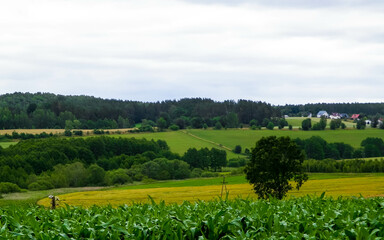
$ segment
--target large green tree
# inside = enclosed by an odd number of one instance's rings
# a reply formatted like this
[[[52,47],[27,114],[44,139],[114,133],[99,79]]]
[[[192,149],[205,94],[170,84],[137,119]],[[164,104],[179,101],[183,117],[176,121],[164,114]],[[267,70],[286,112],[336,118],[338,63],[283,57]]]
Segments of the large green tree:
[[[256,144],[255,148],[252,149],[251,159],[245,168],[246,178],[253,186],[253,189],[260,199],[266,199],[270,197],[281,199],[286,195],[288,191],[293,189],[293,187],[289,181],[292,180],[296,183],[296,187],[298,190],[309,177],[303,172],[302,164],[305,158],[303,153],[293,140],[288,137],[281,137],[272,136],[261,138]]]

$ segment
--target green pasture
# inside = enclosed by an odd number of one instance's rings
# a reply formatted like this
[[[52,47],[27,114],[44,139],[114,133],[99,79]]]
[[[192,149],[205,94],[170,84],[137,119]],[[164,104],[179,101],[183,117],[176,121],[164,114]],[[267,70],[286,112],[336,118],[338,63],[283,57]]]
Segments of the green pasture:
[[[17,142],[0,142],[0,146],[3,148],[7,148],[12,145],[17,144]]]
[[[181,130],[181,131],[162,132],[144,133],[133,133],[121,135],[113,135],[116,137],[126,137],[145,138],[149,140],[152,139],[157,140],[161,139],[166,141],[170,147],[171,151],[176,153],[183,154],[190,148],[194,148],[198,149],[207,147],[210,148],[215,147],[224,150],[226,150],[227,154],[227,158],[236,158],[241,155],[236,154],[224,148],[220,147],[216,144],[199,139],[187,134],[185,131]],[[209,131],[211,130],[206,130]]]
[[[243,149],[254,147],[256,142],[263,137],[272,136],[288,136],[292,138],[297,138],[306,139],[315,136],[319,136],[328,142],[343,142],[357,148],[360,146],[362,140],[368,137],[376,137],[384,139],[384,130],[369,128],[364,130],[351,129],[341,130],[343,129],[335,130],[313,131],[289,130],[285,129],[281,130],[260,130],[238,129],[216,130],[208,130],[192,129],[187,131],[193,134],[204,139],[219,143],[232,149],[237,145],[241,145]]]

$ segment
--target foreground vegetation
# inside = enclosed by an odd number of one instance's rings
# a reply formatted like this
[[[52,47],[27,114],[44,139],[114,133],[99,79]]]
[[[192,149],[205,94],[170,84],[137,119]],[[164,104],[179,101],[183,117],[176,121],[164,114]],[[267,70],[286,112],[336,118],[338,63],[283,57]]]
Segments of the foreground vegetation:
[[[217,199],[213,201],[184,202],[180,205],[174,204],[167,205],[163,202],[157,203],[124,205],[117,208],[96,206],[86,209],[79,207],[67,207],[51,210],[37,207],[25,208],[4,208],[0,210],[0,237],[6,239],[83,239],[87,238],[98,239],[268,239],[381,239],[384,235],[384,198],[378,198],[342,198],[334,199],[322,196],[315,198],[307,197],[282,201],[254,201],[250,199],[223,200]]]

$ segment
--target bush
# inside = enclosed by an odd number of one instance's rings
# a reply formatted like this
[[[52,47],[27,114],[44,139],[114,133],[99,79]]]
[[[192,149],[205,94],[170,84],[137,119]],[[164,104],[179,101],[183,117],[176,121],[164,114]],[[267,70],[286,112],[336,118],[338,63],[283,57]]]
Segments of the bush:
[[[229,159],[227,166],[230,167],[236,167],[234,168],[245,166],[246,164],[246,159],[244,158],[239,158],[235,159]]]
[[[21,190],[19,186],[13,183],[7,182],[0,182],[0,193],[5,193],[20,192]]]
[[[175,131],[179,130],[179,126],[175,124],[172,124],[169,128],[170,130]]]
[[[28,189],[32,191],[45,190],[52,189],[54,188],[53,184],[45,180],[39,180],[36,182],[32,182],[34,183],[29,184]]]
[[[76,136],[83,136],[83,131],[81,130],[76,130],[72,132],[74,133],[73,134]]]
[[[240,175],[244,174],[244,167],[238,167],[240,168],[233,169],[230,174],[231,175]]]
[[[72,132],[69,130],[65,130],[64,135],[68,137],[72,136]]]
[[[309,131],[307,130],[311,129],[312,125],[311,120],[312,119],[308,118],[304,120],[303,120],[301,125],[301,129],[305,131]]]
[[[242,150],[242,147],[240,145],[236,145],[233,151],[235,153],[240,154]]]
[[[273,122],[269,122],[267,126],[266,127],[267,129],[272,130],[274,129],[274,125]]]
[[[197,178],[201,177],[201,176],[203,172],[204,171],[200,168],[194,168],[191,173],[191,178]]]
[[[215,125],[214,129],[217,130],[221,130],[223,127],[221,123],[219,122],[218,121]]]
[[[133,182],[131,178],[127,175],[127,171],[123,169],[116,169],[118,170],[108,171],[106,174],[106,181],[107,185],[123,184],[127,183],[131,183]]]

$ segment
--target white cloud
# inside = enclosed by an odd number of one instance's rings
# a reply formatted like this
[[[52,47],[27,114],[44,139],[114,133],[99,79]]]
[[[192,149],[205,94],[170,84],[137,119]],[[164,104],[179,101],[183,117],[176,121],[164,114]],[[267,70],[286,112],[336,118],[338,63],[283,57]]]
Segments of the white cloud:
[[[311,6],[300,0],[293,1],[289,4],[278,1],[259,1],[255,4],[247,1],[211,1],[209,5],[202,2],[169,0],[160,1],[150,0],[133,1],[111,0],[92,1],[88,0],[17,0],[7,2],[0,10],[0,79],[1,93],[17,91],[42,91],[66,94],[88,94],[102,97],[150,101],[188,97],[209,97],[217,100],[246,98],[280,104],[290,103],[356,101],[376,101],[381,99],[380,93],[384,88],[382,67],[384,58],[384,16],[381,2],[370,1],[365,4],[361,1],[325,1],[321,4]],[[336,94],[340,90],[345,94]]]

